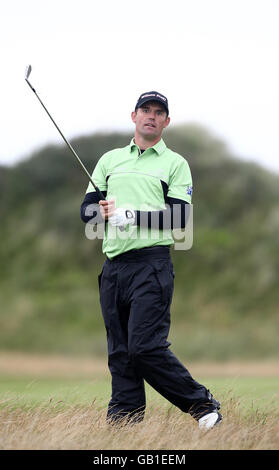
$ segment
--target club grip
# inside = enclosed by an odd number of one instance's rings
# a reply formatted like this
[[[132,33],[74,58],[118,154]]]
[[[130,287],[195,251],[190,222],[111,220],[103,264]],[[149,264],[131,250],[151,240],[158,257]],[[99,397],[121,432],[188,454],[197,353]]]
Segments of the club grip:
[[[102,192],[100,191],[98,187],[95,186],[95,189],[99,198],[101,199],[99,200],[104,200],[106,199]],[[119,229],[122,233],[125,229],[125,227],[121,226],[120,225]]]
[[[95,189],[99,198],[101,199],[99,200],[104,200],[106,199],[102,192],[100,191],[98,187],[95,187]]]

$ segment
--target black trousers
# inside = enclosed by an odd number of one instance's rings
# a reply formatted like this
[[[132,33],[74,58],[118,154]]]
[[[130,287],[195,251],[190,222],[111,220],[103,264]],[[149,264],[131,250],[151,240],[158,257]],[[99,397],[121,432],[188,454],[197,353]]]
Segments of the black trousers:
[[[111,260],[107,259],[99,276],[100,301],[107,334],[108,352],[108,364],[112,379],[112,393],[108,408],[107,420],[115,420],[126,417],[135,421],[143,418],[146,403],[144,381],[148,383],[164,397],[183,411],[189,413],[196,419],[215,409],[218,403],[204,386],[195,381],[189,372],[169,349],[170,344],[167,340],[170,326],[170,308],[173,292],[174,273],[169,248],[160,246],[127,252]]]

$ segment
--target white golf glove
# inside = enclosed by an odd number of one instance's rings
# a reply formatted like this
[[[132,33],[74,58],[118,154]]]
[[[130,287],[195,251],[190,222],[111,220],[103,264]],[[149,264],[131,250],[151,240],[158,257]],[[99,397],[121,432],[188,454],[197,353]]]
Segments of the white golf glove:
[[[108,219],[110,224],[113,226],[122,227],[126,228],[125,227],[130,224],[134,224],[135,220],[135,211],[128,209],[120,208],[116,208],[112,216]]]

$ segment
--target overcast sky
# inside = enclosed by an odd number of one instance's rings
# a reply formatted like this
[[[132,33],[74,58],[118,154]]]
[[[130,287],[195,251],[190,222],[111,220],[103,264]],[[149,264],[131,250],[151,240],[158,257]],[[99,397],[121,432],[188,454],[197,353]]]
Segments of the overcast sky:
[[[155,89],[169,97],[171,125],[193,122],[203,124],[216,135],[224,140],[237,156],[257,161],[268,168],[279,172],[279,141],[278,137],[279,107],[279,73],[278,56],[279,34],[279,0],[104,0],[100,1],[90,0],[2,0],[1,5],[0,28],[1,66],[0,115],[1,135],[0,164],[11,164],[24,158],[44,144],[61,142],[61,138],[24,80],[25,67],[30,63],[33,69],[30,81],[68,139],[102,130],[133,130],[130,114],[139,95],[143,92]]]

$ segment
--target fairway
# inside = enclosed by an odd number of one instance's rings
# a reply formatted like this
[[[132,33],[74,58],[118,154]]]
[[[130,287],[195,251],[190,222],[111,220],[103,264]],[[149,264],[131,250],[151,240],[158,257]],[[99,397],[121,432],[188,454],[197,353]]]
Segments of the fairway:
[[[0,407],[5,406],[6,402],[14,403],[15,406],[27,408],[46,404],[51,402],[64,404],[65,407],[75,404],[83,405],[87,406],[94,402],[100,409],[106,406],[110,397],[110,381],[109,377],[102,377],[94,379],[47,378],[19,377],[0,376]],[[279,400],[279,377],[274,377],[224,378],[217,377],[207,378],[199,377],[199,380],[217,396],[222,397],[230,396],[239,401],[239,408],[264,410],[275,405]],[[164,405],[169,403],[155,391],[146,383],[147,406],[155,402]]]
[[[0,449],[277,449],[279,444],[278,409],[278,395],[279,385],[278,364],[272,363],[258,364],[255,370],[255,364],[192,364],[191,368],[195,378],[211,390],[221,401],[224,419],[221,427],[206,435],[202,434],[193,419],[172,405],[146,384],[147,405],[145,421],[134,427],[118,426],[109,429],[105,421],[107,403],[110,397],[110,376],[104,359],[90,359],[19,355],[0,355],[0,418],[2,424],[0,434]]]

